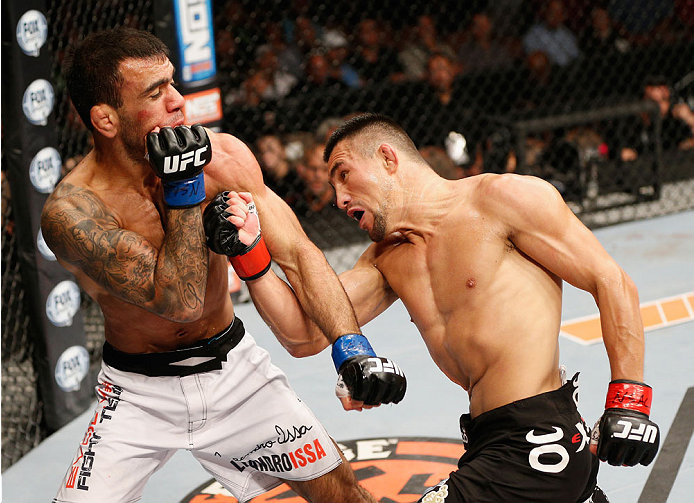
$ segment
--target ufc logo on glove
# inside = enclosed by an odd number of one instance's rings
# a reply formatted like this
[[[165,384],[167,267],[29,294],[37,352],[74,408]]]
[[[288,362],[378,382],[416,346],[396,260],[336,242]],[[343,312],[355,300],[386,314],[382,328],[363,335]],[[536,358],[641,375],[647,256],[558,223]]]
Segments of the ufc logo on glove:
[[[404,376],[403,372],[395,362],[385,359],[383,362],[381,358],[375,357],[377,358],[368,358],[367,362],[372,366],[371,372],[382,372],[395,374],[399,375]]]
[[[658,434],[658,429],[653,425],[647,425],[643,423],[638,423],[636,428],[632,428],[632,423],[626,420],[620,420],[616,422],[624,428],[621,432],[614,432],[612,436],[618,438],[627,438],[630,440],[636,440],[654,444]]]
[[[194,167],[204,166],[207,161],[201,155],[208,151],[208,146],[204,146],[194,151],[188,152],[178,155],[168,156],[164,158],[163,172],[167,174],[186,171],[187,165],[192,162]]]

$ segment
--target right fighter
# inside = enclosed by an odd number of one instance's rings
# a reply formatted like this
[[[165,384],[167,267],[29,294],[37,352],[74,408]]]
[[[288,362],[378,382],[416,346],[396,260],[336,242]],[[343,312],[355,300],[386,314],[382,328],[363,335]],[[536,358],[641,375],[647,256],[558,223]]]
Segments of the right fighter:
[[[576,218],[553,187],[541,179],[528,176],[488,174],[452,181],[441,178],[428,166],[405,131],[389,117],[367,113],[348,120],[332,134],[324,152],[339,207],[356,219],[374,242],[359,259],[353,269],[339,275],[362,325],[376,317],[398,298],[402,300],[440,370],[469,393],[470,411],[459,420],[466,450],[456,471],[422,497],[421,502],[603,502],[608,500],[596,484],[599,459],[614,465],[647,465],[655,458],[659,444],[659,427],[649,419],[652,391],[643,381],[644,339],[637,290],[632,280],[607,253],[592,233]],[[561,319],[562,280],[591,293],[600,311],[603,337],[610,362],[612,381],[608,384],[605,412],[591,433],[578,411],[578,374],[567,380],[560,369],[558,337]],[[286,348],[298,355],[314,354],[328,345],[292,295],[279,296],[284,284],[271,274],[253,286],[256,295],[274,291],[282,301],[261,312]],[[354,406],[346,398],[345,407]]]

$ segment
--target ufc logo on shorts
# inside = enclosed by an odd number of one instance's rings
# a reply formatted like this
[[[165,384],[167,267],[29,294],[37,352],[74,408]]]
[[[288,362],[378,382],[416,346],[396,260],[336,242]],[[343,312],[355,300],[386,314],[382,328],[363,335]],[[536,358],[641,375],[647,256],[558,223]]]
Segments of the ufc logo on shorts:
[[[186,171],[187,165],[192,162],[194,166],[199,166],[204,165],[205,161],[201,157],[208,149],[208,145],[191,152],[187,152],[179,155],[168,156],[164,158],[163,172],[167,174]]]
[[[372,366],[372,372],[380,372],[391,373],[399,375],[404,375],[402,371],[396,363],[386,358],[379,358],[370,358],[367,360]]]
[[[641,441],[648,443],[654,443],[657,435],[657,428],[653,425],[648,425],[641,423],[637,429],[632,430],[632,423],[624,420],[620,420],[616,423],[623,426],[623,431],[613,433],[613,437]]]

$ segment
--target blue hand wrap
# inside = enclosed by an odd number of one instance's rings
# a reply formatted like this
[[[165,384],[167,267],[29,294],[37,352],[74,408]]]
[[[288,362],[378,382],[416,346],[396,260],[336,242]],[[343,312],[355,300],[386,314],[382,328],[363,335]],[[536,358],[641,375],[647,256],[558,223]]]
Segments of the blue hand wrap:
[[[360,355],[365,355],[377,357],[367,338],[360,334],[347,334],[339,337],[333,344],[332,349],[332,357],[335,367],[338,372],[342,364],[349,358]]]
[[[204,172],[201,172],[194,177],[189,179],[167,182],[163,183],[165,201],[168,206],[174,208],[186,208],[198,205],[205,199],[205,193]]]

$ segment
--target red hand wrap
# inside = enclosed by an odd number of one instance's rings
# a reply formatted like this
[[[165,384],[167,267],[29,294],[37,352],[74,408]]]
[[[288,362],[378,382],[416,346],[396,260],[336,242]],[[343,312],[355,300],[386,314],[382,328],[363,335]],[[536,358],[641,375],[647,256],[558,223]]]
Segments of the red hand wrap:
[[[652,398],[652,388],[645,384],[634,381],[619,380],[613,381],[609,384],[605,406],[605,409],[617,408],[637,411],[645,414],[649,417]]]
[[[247,252],[241,255],[233,256],[229,257],[230,262],[241,280],[248,281],[260,278],[270,269],[271,261],[271,257],[262,236],[259,236],[259,238],[251,247]]]

